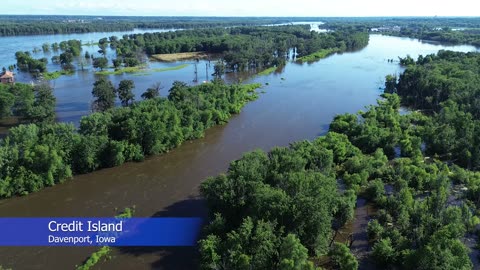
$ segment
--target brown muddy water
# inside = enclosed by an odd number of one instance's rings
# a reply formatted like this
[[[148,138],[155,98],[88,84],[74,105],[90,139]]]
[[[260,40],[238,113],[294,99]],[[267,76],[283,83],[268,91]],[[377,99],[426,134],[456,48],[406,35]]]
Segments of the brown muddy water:
[[[259,91],[265,91],[258,100],[248,104],[239,115],[234,116],[228,124],[212,128],[206,132],[205,138],[186,143],[167,154],[150,158],[141,163],[129,163],[118,167],[78,176],[67,182],[30,195],[0,201],[0,217],[113,216],[126,207],[135,206],[137,217],[160,216],[206,216],[207,210],[202,200],[198,198],[198,187],[205,178],[224,172],[228,167],[229,162],[240,157],[243,153],[257,148],[268,150],[275,146],[285,146],[294,141],[314,138],[325,133],[332,118],[338,113],[354,113],[368,105],[374,104],[380,93],[384,75],[398,73],[401,69],[397,63],[389,63],[386,59],[395,59],[399,56],[433,53],[441,49],[468,51],[475,50],[469,46],[458,46],[450,47],[423,43],[410,39],[372,35],[368,46],[361,51],[331,56],[316,63],[300,65],[290,62],[281,73],[255,78],[250,81],[270,84]],[[98,248],[90,247],[0,247],[0,265],[14,269],[73,269]],[[163,249],[159,248],[137,248],[133,249],[115,249],[110,260],[97,265],[93,269],[196,269],[196,248]],[[88,112],[93,75],[80,75],[56,79],[57,112],[60,121],[78,121],[79,117]],[[147,76],[119,75],[109,77],[115,81],[131,77],[140,87],[139,93],[155,81],[163,81],[167,89],[174,80],[191,81],[193,66],[186,69],[152,74]],[[353,223],[354,231],[364,230],[365,221]],[[361,205],[356,214],[357,222],[365,218]],[[353,246],[362,247],[365,243],[362,236]]]

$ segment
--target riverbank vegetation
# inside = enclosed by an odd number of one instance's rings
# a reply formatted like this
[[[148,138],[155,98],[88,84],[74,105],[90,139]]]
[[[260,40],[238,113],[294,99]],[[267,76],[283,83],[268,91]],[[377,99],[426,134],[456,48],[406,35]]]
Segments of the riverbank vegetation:
[[[108,258],[108,254],[110,253],[110,247],[108,246],[103,246],[97,251],[91,254],[87,260],[81,265],[76,267],[76,270],[88,270],[90,269],[99,262],[100,262],[102,258]]]
[[[291,17],[283,17],[279,18],[271,17],[173,17],[162,17],[154,16],[150,17],[118,16],[103,16],[100,18],[97,16],[36,16],[14,15],[2,15],[0,18],[0,36],[36,35],[49,34],[62,34],[77,33],[100,32],[131,31],[135,29],[183,29],[202,28],[223,27],[242,26],[265,25],[285,23],[298,21],[300,18]],[[318,21],[318,18],[308,18],[304,17],[299,20],[304,21]]]
[[[251,70],[264,69],[285,64],[289,58],[292,50],[299,56],[308,55],[323,50],[333,50],[342,51],[365,47],[368,43],[368,33],[349,28],[341,29],[331,33],[319,33],[310,31],[310,25],[301,25],[299,26],[252,27],[246,27],[203,29],[192,31],[180,31],[161,33],[152,33],[125,35],[119,40],[111,44],[116,49],[117,57],[123,59],[124,63],[128,59],[134,59],[140,55],[139,51],[143,52],[150,56],[161,54],[177,54],[202,52],[221,55],[225,68],[225,72],[246,71]],[[142,59],[137,59],[138,63],[142,63]]]
[[[108,70],[98,71],[94,73],[97,75],[119,75],[125,73],[142,73],[161,72],[172,71],[176,70],[180,70],[189,66],[189,64],[182,64],[177,66],[162,68],[148,68],[144,66],[124,67],[113,70]]]
[[[97,251],[91,254],[85,262],[81,265],[76,267],[76,270],[88,270],[90,269],[102,260],[102,258],[108,259],[111,248],[108,246],[103,246]],[[134,212],[135,208],[125,208],[125,210],[121,213],[120,214],[115,216],[116,218],[120,218],[124,219],[133,217]]]
[[[0,141],[0,197],[6,197],[27,194],[69,179],[72,175],[90,172],[98,169],[120,165],[125,162],[142,160],[147,156],[166,152],[178,146],[184,141],[202,137],[206,129],[216,125],[226,123],[232,114],[239,113],[244,105],[257,97],[255,89],[261,86],[257,84],[243,85],[227,85],[219,80],[196,86],[188,86],[184,83],[176,82],[170,90],[168,98],[153,98],[131,104],[127,106],[109,109],[81,118],[79,130],[75,130],[72,124],[48,122],[42,125],[38,121],[45,121],[45,117],[34,120],[34,124],[22,125],[10,129],[9,136]],[[37,103],[41,104],[44,98],[42,94]],[[108,81],[96,84],[108,86]]]
[[[271,67],[264,70],[256,74],[259,76],[265,76],[275,72],[277,69],[277,67],[275,66],[273,67]]]
[[[399,31],[388,31],[383,34],[397,36],[415,38],[422,40],[429,41],[444,43],[449,44],[467,44],[475,46],[480,47],[480,28],[476,28],[459,30],[453,30],[448,27],[443,28],[403,28]]]
[[[211,220],[199,245],[202,269],[234,268],[239,269],[313,269],[320,256],[329,256],[331,264],[342,269],[357,269],[360,261],[370,261],[382,269],[472,269],[474,257],[469,258],[470,249],[465,244],[465,239],[476,239],[480,190],[479,164],[480,150],[477,135],[480,129],[479,98],[479,68],[480,54],[440,51],[437,55],[422,56],[407,68],[398,80],[387,84],[388,93],[384,94],[376,106],[371,106],[357,114],[343,114],[335,117],[327,134],[314,140],[292,143],[289,147],[275,148],[268,153],[259,150],[246,154],[240,159],[231,163],[226,174],[207,179],[200,187],[210,209]],[[355,237],[346,243],[335,244],[335,232],[352,218],[357,195],[366,198],[377,208],[366,229],[371,250],[364,249],[369,258],[357,258],[348,249]],[[398,111],[402,103],[417,110],[403,115]]]
[[[300,57],[296,59],[299,62],[310,62],[325,58],[330,55],[340,50],[336,49],[322,49],[322,50],[315,52],[311,54]]]
[[[47,58],[34,59],[29,52],[17,52],[16,56],[18,69],[38,76],[42,79],[48,80],[55,79],[64,74],[69,74],[76,69],[74,63],[83,70],[89,65],[96,69],[95,74],[100,75],[117,75],[125,73],[144,73],[148,58],[164,61],[175,61],[189,59],[195,60],[216,58],[222,65],[222,69],[215,70],[215,76],[220,77],[227,72],[240,72],[247,71],[253,74],[275,67],[285,65],[288,60],[297,58],[300,62],[318,60],[334,52],[341,52],[365,47],[368,43],[368,31],[351,28],[338,28],[335,32],[319,33],[311,30],[309,25],[291,25],[287,26],[266,26],[223,28],[209,28],[205,29],[125,35],[120,39],[115,36],[100,39],[97,44],[101,55],[97,57],[87,52],[81,57],[82,45],[81,40],[71,40],[50,44],[46,43],[41,46],[44,53],[50,53],[50,48],[54,55],[51,58],[52,63],[60,66],[61,71],[47,73]],[[109,60],[106,55],[108,46],[117,53],[115,58],[110,60],[114,67],[109,69]],[[174,70],[174,68],[150,70],[154,72]]]
[[[365,29],[370,31],[370,33],[376,33],[397,36],[415,38],[422,40],[429,41],[453,44],[469,44],[475,46],[480,46],[480,19],[477,17],[419,17],[416,18],[410,17],[401,18],[383,17],[371,18],[366,17],[364,18],[326,18],[322,20],[326,23],[320,27],[335,30],[338,28],[351,27],[357,29]]]
[[[73,75],[74,73],[73,71],[69,70],[61,70],[63,71],[46,72],[42,73],[42,76],[44,80],[54,80],[58,78],[63,75]]]

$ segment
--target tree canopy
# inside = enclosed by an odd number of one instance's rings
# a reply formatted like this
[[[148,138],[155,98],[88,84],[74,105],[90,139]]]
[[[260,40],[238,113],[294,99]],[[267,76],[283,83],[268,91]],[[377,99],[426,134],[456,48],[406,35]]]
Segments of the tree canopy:
[[[111,92],[104,96],[99,94],[96,104],[100,105],[103,111],[82,117],[78,131],[70,124],[52,122],[54,100],[50,89],[44,86],[34,90],[25,85],[17,84],[10,86],[0,84],[0,97],[3,113],[20,112],[28,114],[35,111],[34,124],[22,125],[10,129],[9,135],[0,141],[0,194],[2,198],[30,193],[66,180],[74,174],[86,173],[101,168],[117,166],[125,162],[143,160],[145,156],[163,153],[178,146],[186,140],[202,137],[207,128],[227,122],[231,115],[238,113],[245,104],[257,97],[255,89],[261,86],[257,84],[243,85],[226,85],[221,80],[197,86],[188,86],[184,83],[176,82],[171,90],[168,98],[158,97],[134,103],[129,102],[127,107],[111,108],[112,103],[111,94],[116,90],[110,81],[101,78],[94,86],[94,93]],[[13,107],[9,91],[15,88],[15,93],[22,94],[21,89],[30,98],[13,99]]]

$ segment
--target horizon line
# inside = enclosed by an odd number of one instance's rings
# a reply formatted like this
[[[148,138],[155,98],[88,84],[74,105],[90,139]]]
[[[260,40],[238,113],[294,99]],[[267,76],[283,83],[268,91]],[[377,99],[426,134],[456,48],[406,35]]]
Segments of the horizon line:
[[[480,16],[456,15],[405,15],[365,16],[273,16],[269,15],[261,16],[251,16],[247,15],[231,16],[226,15],[226,16],[199,15],[97,15],[75,14],[0,14],[0,18],[2,16],[66,16],[99,17],[187,17],[210,18],[480,18]]]

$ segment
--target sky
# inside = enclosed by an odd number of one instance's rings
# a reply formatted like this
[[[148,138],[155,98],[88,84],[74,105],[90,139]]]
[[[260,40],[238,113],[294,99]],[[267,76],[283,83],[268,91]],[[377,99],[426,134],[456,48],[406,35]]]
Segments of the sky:
[[[233,0],[103,0],[48,0],[44,1],[34,0],[3,0],[0,14],[56,15],[92,15],[155,16],[310,16],[314,17],[371,16],[480,16],[478,0],[412,0],[392,1],[370,0]]]

